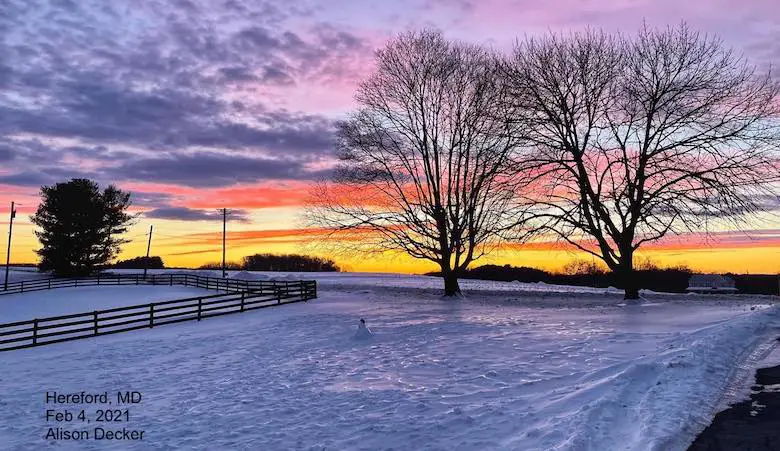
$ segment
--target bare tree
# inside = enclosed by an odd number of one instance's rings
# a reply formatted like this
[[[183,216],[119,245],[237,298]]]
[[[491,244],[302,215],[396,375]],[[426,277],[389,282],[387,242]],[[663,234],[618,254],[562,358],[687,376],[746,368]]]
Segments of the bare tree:
[[[523,128],[534,150],[515,166],[525,175],[533,171],[535,191],[524,199],[535,207],[540,227],[576,247],[603,260],[624,281],[627,299],[638,299],[638,283],[634,274],[634,252],[646,243],[656,241],[669,234],[707,231],[712,225],[739,224],[763,208],[767,195],[773,196],[772,183],[777,181],[778,118],[778,86],[769,73],[761,73],[742,57],[731,52],[719,39],[693,32],[685,25],[664,30],[643,29],[633,38],[593,31],[528,39],[518,44],[505,69],[515,109],[514,120],[527,126]]]
[[[389,42],[376,56],[376,71],[360,85],[356,98],[359,108],[338,129],[338,153],[340,164],[333,180],[317,187],[308,215],[312,224],[328,230],[330,237],[346,241],[352,248],[402,251],[413,257],[434,262],[440,267],[447,296],[459,293],[458,275],[474,261],[492,249],[508,228],[507,220],[514,197],[512,187],[506,184],[507,157],[515,142],[504,114],[498,111],[504,91],[497,70],[497,60],[490,52],[476,46],[449,42],[436,31],[408,32]]]

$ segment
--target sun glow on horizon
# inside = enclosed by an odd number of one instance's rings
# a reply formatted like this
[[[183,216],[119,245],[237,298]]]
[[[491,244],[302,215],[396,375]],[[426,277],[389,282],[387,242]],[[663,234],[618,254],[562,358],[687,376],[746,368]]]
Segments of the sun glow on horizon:
[[[331,252],[313,247],[311,241],[313,236],[304,229],[287,229],[282,227],[295,217],[292,211],[280,210],[270,215],[261,210],[253,212],[251,223],[228,222],[227,261],[239,261],[245,256],[257,253],[297,253],[316,255],[333,259],[345,270],[359,272],[385,272],[418,274],[439,270],[434,263],[415,259],[399,253],[356,255]],[[759,239],[746,238],[740,234],[723,234],[722,239],[705,242],[699,237],[679,237],[667,243],[655,244],[639,251],[636,259],[648,258],[654,263],[663,267],[683,265],[700,272],[768,274],[780,274],[780,230],[769,229],[757,234]],[[169,220],[143,220],[133,225],[125,236],[131,241],[123,247],[120,259],[145,255],[149,223],[154,225],[151,254],[161,256],[168,267],[197,267],[207,263],[221,261],[221,223],[217,221],[189,222]],[[492,264],[535,267],[556,272],[572,260],[598,260],[582,252],[568,249],[557,243],[542,242],[523,245],[513,244],[477,260],[472,265]],[[20,214],[15,221],[11,257],[11,263],[33,263],[38,260],[34,250],[38,244],[33,233],[33,227],[26,216]],[[4,250],[7,243],[7,232],[0,243]],[[7,231],[7,220],[1,223]]]

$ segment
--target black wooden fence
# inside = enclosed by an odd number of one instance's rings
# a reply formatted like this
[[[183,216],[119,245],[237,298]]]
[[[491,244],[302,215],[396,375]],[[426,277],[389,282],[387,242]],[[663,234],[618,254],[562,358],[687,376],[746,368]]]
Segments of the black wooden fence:
[[[313,299],[317,297],[315,281],[248,281],[212,278],[187,274],[172,274],[168,275],[150,275],[145,278],[127,275],[93,277],[77,279],[45,279],[10,283],[8,291],[16,293],[58,288],[104,285],[184,285],[226,291],[217,294],[137,305],[0,324],[0,352],[140,329],[218,316]]]
[[[7,290],[0,290],[0,295],[12,294],[61,288],[107,285],[182,285],[208,289],[236,292],[241,291],[248,291],[264,293],[274,293],[278,290],[289,291],[287,290],[301,289],[314,290],[313,297],[316,297],[316,282],[312,281],[246,280],[226,279],[195,275],[186,273],[182,274],[171,273],[167,274],[148,275],[145,277],[141,274],[108,274],[79,278],[54,278],[9,282]]]

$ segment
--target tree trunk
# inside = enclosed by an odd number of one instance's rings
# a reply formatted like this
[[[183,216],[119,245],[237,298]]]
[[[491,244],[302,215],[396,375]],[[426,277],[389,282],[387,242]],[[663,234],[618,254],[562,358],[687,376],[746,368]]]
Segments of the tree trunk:
[[[624,300],[635,300],[639,299],[639,289],[637,277],[633,265],[633,254],[627,251],[622,254],[624,261],[622,262],[620,270],[618,274],[624,287],[625,293]]]
[[[460,289],[458,281],[458,275],[453,271],[448,269],[446,270],[442,270],[442,275],[444,282],[445,296],[456,296],[460,294]]]
[[[639,299],[639,289],[635,273],[632,268],[631,270],[623,275],[624,282],[625,288],[625,293],[624,300],[635,300]]]

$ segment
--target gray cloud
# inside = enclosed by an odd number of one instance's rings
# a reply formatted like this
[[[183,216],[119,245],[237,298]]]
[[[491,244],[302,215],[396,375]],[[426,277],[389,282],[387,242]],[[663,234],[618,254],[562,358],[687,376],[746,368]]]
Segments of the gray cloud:
[[[148,211],[144,213],[144,217],[155,219],[177,220],[184,221],[222,221],[222,215],[219,211],[215,210],[192,209],[184,207],[165,207]],[[245,222],[249,222],[249,214],[246,210],[236,209],[230,209],[230,221]]]
[[[0,19],[0,56],[0,161],[7,163],[5,181],[26,186],[51,183],[57,172],[46,165],[67,156],[96,162],[101,178],[179,183],[195,186],[218,186],[270,178],[305,179],[314,176],[303,169],[305,164],[326,158],[331,149],[332,121],[326,117],[266,107],[254,92],[257,87],[291,86],[302,83],[326,83],[348,72],[360,56],[372,51],[360,37],[325,25],[293,30],[283,28],[286,18],[311,15],[311,9],[294,5],[281,6],[271,1],[228,0],[218,4],[203,0],[179,0],[175,2],[140,0],[129,9],[124,2],[32,0],[6,0]],[[210,149],[204,164],[196,164],[187,156],[205,149]],[[230,177],[226,160],[252,169],[235,168]],[[60,173],[81,172],[76,166],[71,172],[63,162]],[[213,175],[204,169],[206,164],[218,165]],[[148,152],[162,152],[163,157],[149,158]],[[185,169],[176,170],[173,164],[182,164]]]
[[[137,159],[125,162],[119,166],[111,168],[105,171],[118,180],[133,180],[179,184],[194,187],[215,187],[266,180],[314,180],[324,175],[322,171],[308,171],[300,160],[288,159],[268,159],[209,152],[200,152],[191,154],[171,154],[165,157]]]
[[[41,186],[50,184],[51,178],[39,172],[22,172],[14,174],[0,176],[0,184],[14,185],[17,186],[34,187]]]
[[[221,75],[224,82],[239,82],[254,81],[258,80],[258,77],[254,75],[248,67],[244,66],[228,66],[218,69]]]
[[[4,184],[28,187],[38,187],[46,185],[52,185],[59,182],[67,181],[73,178],[88,178],[98,180],[102,180],[103,178],[94,173],[82,171],[75,169],[56,167],[45,167],[34,171],[23,171],[12,174],[0,176],[0,184]]]
[[[150,207],[154,208],[169,204],[172,198],[170,194],[166,193],[152,192],[132,192],[131,199],[133,206]]]
[[[0,162],[7,162],[13,160],[15,157],[15,149],[8,145],[0,143]]]

